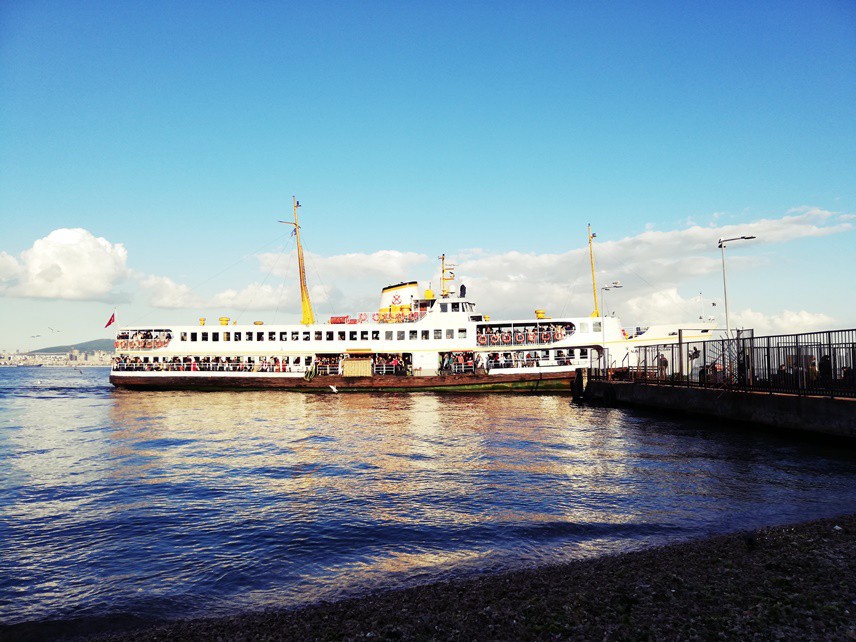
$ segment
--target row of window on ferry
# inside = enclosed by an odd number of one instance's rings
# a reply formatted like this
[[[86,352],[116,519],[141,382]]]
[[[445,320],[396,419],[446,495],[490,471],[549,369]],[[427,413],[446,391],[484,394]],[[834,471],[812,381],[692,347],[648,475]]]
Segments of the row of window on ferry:
[[[372,330],[306,331],[245,331],[233,331],[211,332],[206,331],[180,332],[181,342],[220,342],[241,342],[310,341],[314,337],[314,341],[380,341],[383,334],[383,340],[390,341],[444,339],[467,339],[467,328],[448,329],[418,330]]]

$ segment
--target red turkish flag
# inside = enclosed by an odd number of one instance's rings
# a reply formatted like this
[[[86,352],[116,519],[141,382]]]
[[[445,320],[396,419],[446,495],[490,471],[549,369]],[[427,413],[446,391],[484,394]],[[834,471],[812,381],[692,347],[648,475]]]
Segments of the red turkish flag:
[[[115,323],[115,310],[111,315],[111,316],[107,323],[104,327],[106,328],[110,326],[111,324]]]

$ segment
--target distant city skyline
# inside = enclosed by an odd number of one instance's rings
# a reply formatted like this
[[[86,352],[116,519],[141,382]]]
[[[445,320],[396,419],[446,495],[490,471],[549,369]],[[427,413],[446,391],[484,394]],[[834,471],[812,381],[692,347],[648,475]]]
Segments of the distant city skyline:
[[[123,323],[188,324],[225,315],[243,322],[298,322],[301,317],[292,237],[276,220],[290,217],[292,194],[300,200],[302,232],[316,317],[374,310],[384,285],[410,279],[439,289],[439,254],[445,253],[482,313],[530,318],[537,307],[551,314],[588,315],[593,309],[585,225],[595,230],[598,284],[620,280],[625,287],[605,295],[605,308],[629,325],[715,316],[724,325],[719,237],[754,235],[726,248],[731,323],[770,333],[856,326],[850,258],[856,245],[856,118],[856,5],[850,2],[689,5],[668,2],[579,6],[551,3],[482,5],[320,2],[305,6],[143,3],[50,5],[12,0],[0,6],[0,288],[2,350],[30,349],[108,337]],[[115,308],[118,325],[103,328]]]

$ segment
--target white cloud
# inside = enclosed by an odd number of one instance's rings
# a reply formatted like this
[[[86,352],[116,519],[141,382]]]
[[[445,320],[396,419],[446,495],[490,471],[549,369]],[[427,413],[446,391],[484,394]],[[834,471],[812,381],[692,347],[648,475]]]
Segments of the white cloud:
[[[596,250],[598,284],[615,280],[630,281],[626,290],[606,294],[606,310],[619,307],[627,322],[650,323],[696,319],[723,312],[723,307],[703,309],[698,297],[686,298],[679,293],[682,288],[696,293],[698,282],[720,272],[720,257],[716,246],[718,239],[751,234],[759,238],[742,246],[768,247],[808,236],[824,236],[853,230],[850,216],[815,208],[799,208],[783,216],[735,224],[714,225],[724,214],[713,213],[708,226],[694,225],[673,231],[658,231],[650,227],[636,236],[605,242],[598,238]],[[456,264],[454,288],[465,283],[482,312],[495,316],[531,317],[534,308],[546,308],[549,314],[589,314],[593,306],[587,246],[556,254],[542,254],[513,251],[498,254],[475,248],[460,250],[449,259]],[[336,314],[373,310],[383,285],[419,278],[425,287],[430,279],[435,291],[439,290],[439,264],[424,254],[387,250],[373,253],[352,253],[326,257],[307,253],[307,270],[310,283],[316,282],[311,295],[316,307]],[[261,270],[286,280],[287,287],[252,284],[243,289],[221,292],[210,301],[213,305],[235,309],[275,310],[299,314],[300,306],[295,254],[289,255],[263,254],[258,257]],[[730,253],[729,266],[734,272],[767,263],[770,250]],[[763,320],[766,328],[793,322],[805,325],[811,319],[824,319],[823,315],[805,312],[773,314]]]
[[[113,244],[103,238],[96,237],[86,230],[78,228],[61,228],[38,240],[17,259],[4,252],[0,256],[0,293],[4,296],[98,301],[115,300],[120,297],[114,290],[127,276],[127,253],[123,244]]]
[[[425,255],[411,252],[402,252],[394,250],[384,250],[372,253],[351,253],[327,257],[305,252],[305,261],[308,270],[324,279],[328,279],[383,282],[396,282],[425,265],[428,259]],[[292,252],[287,256],[270,253],[258,255],[261,271],[280,277],[290,277],[296,274],[296,252]]]
[[[768,314],[750,309],[746,309],[733,314],[735,327],[754,328],[756,336],[800,333],[829,329],[835,327],[835,319],[823,313],[815,313],[803,310],[797,311],[786,310],[775,314]]]
[[[188,286],[177,283],[167,277],[150,275],[140,278],[140,285],[150,293],[149,304],[157,308],[175,309],[190,308],[199,308],[204,306],[204,301],[192,292]]]

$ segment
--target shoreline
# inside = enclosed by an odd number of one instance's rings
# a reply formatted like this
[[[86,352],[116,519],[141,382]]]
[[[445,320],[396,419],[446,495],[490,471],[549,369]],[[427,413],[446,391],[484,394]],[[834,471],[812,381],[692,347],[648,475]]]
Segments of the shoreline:
[[[44,628],[37,624],[0,628],[0,638],[29,639],[79,639],[108,641],[201,640],[412,640],[497,640],[682,639],[796,639],[805,640],[856,639],[856,513],[808,522],[715,536],[605,557],[370,594],[366,596],[279,611],[253,612],[231,617],[175,621],[133,629],[88,631],[80,624]]]

